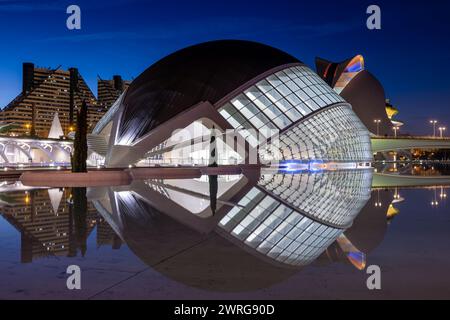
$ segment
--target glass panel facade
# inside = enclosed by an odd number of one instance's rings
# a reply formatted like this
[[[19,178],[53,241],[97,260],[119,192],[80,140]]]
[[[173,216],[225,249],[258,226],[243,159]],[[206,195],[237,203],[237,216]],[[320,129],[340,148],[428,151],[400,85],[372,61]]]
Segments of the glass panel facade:
[[[372,170],[339,170],[341,171],[308,172],[304,172],[293,174],[285,174],[281,173],[273,174],[263,174],[258,184],[271,194],[283,200],[287,203],[308,215],[325,222],[331,224],[344,227],[348,226],[358,214],[370,197],[372,177]]]
[[[279,139],[275,142],[280,152],[274,152],[273,148],[260,149],[260,157],[266,161],[294,160],[299,160],[312,161],[310,160],[353,162],[362,161],[371,161],[372,157],[370,137],[366,128],[353,111],[349,105],[342,104],[322,111],[309,118],[304,120],[280,134]]]
[[[219,111],[226,120],[236,129],[247,129],[252,128],[258,130],[267,127],[281,131],[293,123],[310,114],[315,111],[332,104],[345,101],[335,92],[316,74],[306,66],[294,66],[271,75],[243,92],[221,107]],[[257,146],[257,140],[249,141],[253,146]]]
[[[210,138],[211,130],[204,125],[201,121],[196,121],[181,130],[175,131],[170,138],[166,140],[150,150],[144,155],[144,159],[135,165],[139,166],[166,165],[170,166],[175,165],[209,165],[210,155]],[[243,161],[241,155],[226,144],[225,136],[220,135],[220,132],[217,132],[216,143],[216,149],[218,152],[217,163],[221,165],[235,165]]]
[[[333,243],[344,230],[327,226],[313,220],[290,208],[274,197],[254,187],[218,224],[221,228],[250,247],[272,259],[291,265],[307,265],[316,259],[327,247]]]

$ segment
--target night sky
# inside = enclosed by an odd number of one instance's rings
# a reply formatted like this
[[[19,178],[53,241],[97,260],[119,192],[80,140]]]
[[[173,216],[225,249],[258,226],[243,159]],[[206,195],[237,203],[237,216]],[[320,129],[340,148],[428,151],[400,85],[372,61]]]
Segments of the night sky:
[[[30,0],[18,1],[0,0],[0,106],[4,106],[21,91],[22,62],[29,61],[39,66],[52,67],[77,67],[96,95],[97,74],[104,78],[111,78],[113,74],[120,74],[126,79],[136,77],[150,65],[171,52],[196,43],[220,39],[241,39],[257,41],[279,48],[293,55],[314,68],[314,57],[319,56],[335,61],[341,61],[357,54],[365,56],[366,66],[382,83],[391,102],[401,110],[397,118],[406,122],[401,131],[417,134],[429,134],[433,131],[428,120],[435,119],[450,128],[450,1],[350,1],[346,0],[322,1],[244,1],[206,1],[82,0],[66,1]],[[71,31],[66,28],[66,7],[71,4],[80,5],[82,12],[82,30]],[[378,4],[382,11],[382,30],[371,31],[366,28],[366,7],[371,4]]]

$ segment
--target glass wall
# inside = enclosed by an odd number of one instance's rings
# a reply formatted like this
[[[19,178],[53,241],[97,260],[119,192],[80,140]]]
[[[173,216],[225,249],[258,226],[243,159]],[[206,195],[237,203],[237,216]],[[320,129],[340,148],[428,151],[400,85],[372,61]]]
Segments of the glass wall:
[[[145,154],[144,159],[137,163],[137,166],[168,165],[168,166],[179,165],[198,165],[203,166],[208,165],[210,160],[210,148],[215,147],[217,154],[217,163],[221,165],[236,165],[242,162],[243,158],[239,153],[231,148],[226,142],[226,136],[219,130],[215,128],[216,140],[215,146],[211,146],[211,134],[214,133],[199,120],[194,122],[185,128],[175,130],[171,137],[160,144],[153,148]],[[230,139],[229,141],[235,141]]]
[[[312,173],[307,172],[292,174],[263,174],[258,184],[270,193],[277,197],[282,199],[306,214],[327,223],[342,227],[348,227],[369,199],[371,191],[372,174],[372,170],[350,170],[346,171],[328,171]]]
[[[264,150],[260,151],[261,158],[266,161],[283,160],[302,160],[309,161],[313,160],[328,161],[346,161],[350,162],[365,161],[371,161],[372,157],[370,136],[366,128],[355,114],[349,105],[343,104],[322,111],[302,121],[281,134],[277,140],[272,142],[278,147],[274,148],[269,146]]]
[[[231,235],[262,254],[270,258],[289,265],[307,265],[316,259],[343,231],[314,221],[297,211],[293,210],[271,196],[257,188],[253,188],[219,223],[220,227]]]
[[[345,101],[338,95],[316,74],[306,66],[294,66],[271,75],[243,92],[221,107],[219,111],[226,120],[236,129],[256,129],[266,138],[271,135],[271,130],[282,130],[313,112],[332,104]],[[256,147],[257,141],[254,135],[248,139],[252,145]],[[247,138],[253,134],[244,132]]]

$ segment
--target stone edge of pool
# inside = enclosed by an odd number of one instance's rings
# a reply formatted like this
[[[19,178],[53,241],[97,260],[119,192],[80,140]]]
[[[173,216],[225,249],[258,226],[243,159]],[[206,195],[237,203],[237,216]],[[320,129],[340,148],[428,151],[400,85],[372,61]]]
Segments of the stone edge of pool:
[[[37,172],[29,171],[23,172],[20,176],[19,180],[24,186],[39,187],[45,186],[48,187],[80,187],[121,186],[130,185],[133,180],[158,179],[188,179],[199,178],[203,175],[236,175],[244,173],[247,171],[261,170],[261,166],[257,165],[247,165],[245,166],[201,167],[168,167],[136,168],[100,170],[95,170],[84,173],[73,173],[69,171],[41,171]]]

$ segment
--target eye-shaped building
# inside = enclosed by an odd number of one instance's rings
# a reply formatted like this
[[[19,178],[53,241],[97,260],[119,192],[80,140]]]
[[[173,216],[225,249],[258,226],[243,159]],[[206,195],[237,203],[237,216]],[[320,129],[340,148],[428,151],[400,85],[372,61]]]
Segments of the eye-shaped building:
[[[248,163],[253,160],[247,155],[253,151],[257,154],[257,161],[281,161],[359,163],[371,161],[372,157],[369,132],[353,111],[351,106],[314,72],[296,58],[275,48],[254,42],[226,40],[209,42],[186,48],[167,56],[150,67],[134,80],[128,89],[111,108],[88,138],[92,158],[102,159],[107,167],[126,167],[130,165],[168,164],[177,165],[208,164],[211,156],[210,149],[211,135],[215,136],[214,146],[218,151],[216,162],[220,164]],[[233,138],[229,139],[228,132],[233,132]],[[244,155],[238,150],[245,150]]]

